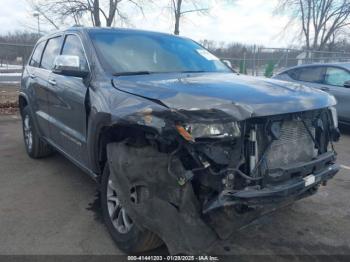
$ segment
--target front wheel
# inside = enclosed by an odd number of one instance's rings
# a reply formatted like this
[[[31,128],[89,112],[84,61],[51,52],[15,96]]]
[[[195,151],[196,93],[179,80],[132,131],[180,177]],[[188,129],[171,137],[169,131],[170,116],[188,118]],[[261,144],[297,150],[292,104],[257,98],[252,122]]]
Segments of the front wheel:
[[[121,205],[118,193],[115,184],[116,186],[117,181],[115,181],[114,176],[111,176],[109,167],[107,162],[102,176],[101,187],[101,203],[103,218],[110,235],[117,245],[119,249],[128,254],[138,253],[153,249],[160,246],[163,242],[154,234],[147,230],[141,230],[129,216],[126,209]],[[131,197],[136,197],[136,195]]]

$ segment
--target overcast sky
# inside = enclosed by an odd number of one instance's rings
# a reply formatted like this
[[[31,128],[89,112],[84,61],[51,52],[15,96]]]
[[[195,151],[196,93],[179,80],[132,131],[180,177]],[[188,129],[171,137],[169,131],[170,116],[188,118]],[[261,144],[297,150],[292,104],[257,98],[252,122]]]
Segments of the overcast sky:
[[[250,44],[257,44],[272,47],[286,47],[292,44],[299,45],[294,41],[293,33],[285,34],[280,34],[289,19],[285,16],[272,14],[278,0],[236,0],[235,4],[225,4],[225,1],[215,0],[203,0],[211,6],[210,15],[201,15],[194,13],[188,14],[182,22],[180,30],[180,34],[197,40],[207,39],[227,42],[238,42]],[[32,14],[31,9],[26,0],[0,0],[0,34],[10,32],[16,30],[24,30],[30,28],[36,28],[36,21]],[[155,0],[154,3],[158,7],[146,8],[144,12],[144,16],[133,8],[124,10],[131,14],[129,27],[145,29],[172,33],[173,29],[173,23],[168,11],[167,7],[170,0]],[[42,28],[50,29],[42,23]]]

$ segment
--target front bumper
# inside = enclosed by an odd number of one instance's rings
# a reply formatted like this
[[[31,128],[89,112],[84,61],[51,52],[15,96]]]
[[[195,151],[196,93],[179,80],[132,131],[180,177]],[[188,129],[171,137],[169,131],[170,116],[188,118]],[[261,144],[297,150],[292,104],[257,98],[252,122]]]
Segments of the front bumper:
[[[252,207],[273,204],[279,204],[282,202],[300,199],[315,192],[314,188],[332,178],[340,169],[339,165],[335,164],[335,156],[333,152],[322,154],[316,159],[306,163],[291,166],[278,170],[270,170],[270,172],[278,172],[278,176],[271,176],[275,178],[279,177],[272,182],[270,176],[269,182],[263,189],[248,188],[238,191],[230,190],[226,190],[222,192],[212,201],[203,207],[203,212],[204,214],[218,208],[232,206],[239,204],[246,205]],[[310,184],[306,184],[305,177],[312,174],[314,177],[314,181]],[[293,175],[298,174],[298,177],[294,177]]]

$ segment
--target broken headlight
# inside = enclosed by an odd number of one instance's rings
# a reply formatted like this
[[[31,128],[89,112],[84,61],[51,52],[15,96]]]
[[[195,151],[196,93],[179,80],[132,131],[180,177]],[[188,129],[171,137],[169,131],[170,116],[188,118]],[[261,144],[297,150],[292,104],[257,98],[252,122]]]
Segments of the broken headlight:
[[[211,124],[203,123],[194,123],[183,125],[182,129],[179,125],[177,128],[180,134],[187,140],[193,140],[197,138],[214,138],[235,137],[239,137],[241,134],[240,125],[236,122],[230,122],[228,123],[215,123]]]

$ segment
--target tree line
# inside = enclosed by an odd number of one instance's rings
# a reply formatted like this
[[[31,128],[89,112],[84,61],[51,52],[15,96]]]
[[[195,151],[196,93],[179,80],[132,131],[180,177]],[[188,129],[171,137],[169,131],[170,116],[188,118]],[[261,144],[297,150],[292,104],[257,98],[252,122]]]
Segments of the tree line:
[[[124,22],[127,24],[130,18],[130,10],[144,14],[144,9],[148,8],[156,10],[160,8],[159,3],[167,3],[165,8],[168,14],[173,18],[169,20],[173,25],[173,33],[178,36],[181,32],[181,26],[183,22],[183,18],[190,13],[198,13],[202,15],[210,15],[211,8],[216,4],[223,3],[231,5],[235,8],[235,3],[240,0],[123,0],[27,0],[31,7],[33,12],[37,12],[42,23],[48,24],[55,29],[59,29],[73,24],[100,27],[112,27]],[[285,33],[293,32],[296,27],[299,33],[295,36],[301,41],[298,47],[307,50],[332,51],[336,50],[349,51],[350,0],[278,0],[278,4],[273,12],[276,14],[282,14],[290,18],[284,29]],[[231,55],[241,49],[237,44],[226,44],[224,49],[224,43],[216,42],[213,40],[205,40],[204,45],[210,49],[215,49],[224,56]],[[7,41],[15,40],[19,42],[33,42],[37,36],[34,34],[17,32],[2,38],[2,42]],[[245,50],[249,53],[250,46],[244,46]]]

